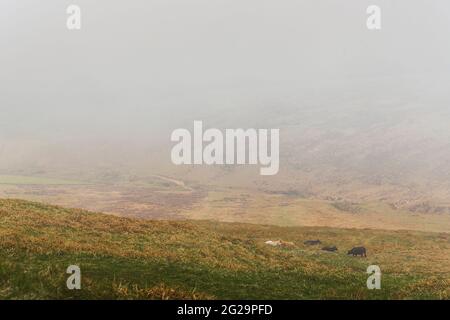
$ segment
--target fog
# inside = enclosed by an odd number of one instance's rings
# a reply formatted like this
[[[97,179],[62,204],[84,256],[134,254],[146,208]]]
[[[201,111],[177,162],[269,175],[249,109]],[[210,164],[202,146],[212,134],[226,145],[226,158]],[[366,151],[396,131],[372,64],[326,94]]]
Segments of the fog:
[[[98,153],[111,160],[116,149],[118,158],[124,148],[134,148],[145,162],[149,148],[170,145],[170,132],[181,126],[191,128],[193,119],[202,120],[211,127],[274,127],[282,129],[282,155],[300,163],[317,163],[318,156],[314,148],[331,145],[356,167],[372,168],[373,161],[367,163],[360,159],[361,147],[379,151],[380,145],[397,140],[399,146],[412,146],[407,150],[391,147],[375,154],[382,172],[390,160],[400,166],[410,158],[427,159],[415,164],[416,169],[441,164],[449,158],[442,152],[450,135],[449,89],[450,81],[450,3],[445,0],[426,1],[410,0],[307,0],[190,0],[95,0],[42,0],[2,0],[0,4],[0,117],[1,171],[6,172],[20,166],[63,158],[73,164]],[[381,6],[382,30],[374,31],[366,28],[366,9],[371,3]],[[78,4],[82,11],[82,30],[69,31],[66,26],[68,4]],[[442,151],[432,159],[428,150],[417,148],[417,141]],[[337,158],[331,158],[324,165],[340,166]],[[104,145],[115,145],[106,153]]]

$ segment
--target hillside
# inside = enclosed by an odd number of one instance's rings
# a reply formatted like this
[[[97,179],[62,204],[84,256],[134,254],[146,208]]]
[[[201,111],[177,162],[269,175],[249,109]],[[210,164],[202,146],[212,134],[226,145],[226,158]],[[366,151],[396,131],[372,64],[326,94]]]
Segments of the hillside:
[[[133,218],[172,220],[213,220],[217,221],[264,224],[282,226],[296,226],[396,230],[412,230],[428,232],[450,232],[450,215],[445,212],[414,212],[381,202],[353,202],[340,198],[320,199],[299,194],[294,190],[266,192],[237,187],[229,188],[212,185],[199,185],[188,181],[178,180],[170,176],[151,175],[142,177],[134,176],[119,176],[115,182],[91,182],[59,179],[45,176],[24,176],[0,175],[0,198],[19,199],[42,202],[69,208],[81,208],[86,210]]]
[[[372,299],[388,298],[393,299],[450,299],[450,233],[428,233],[413,231],[391,231],[360,229],[342,229],[318,227],[285,227],[201,221],[155,221],[131,219],[19,200],[0,200],[0,299],[7,299],[106,299],[176,299],[180,298],[257,299],[323,299],[327,298]],[[366,287],[366,267],[372,264],[379,265],[383,273],[381,290],[369,291]],[[65,284],[68,275],[64,272],[69,265],[79,265],[82,272],[82,290],[69,292]],[[339,253],[324,252],[318,247],[305,247],[302,242],[308,239],[320,239],[324,245],[337,245]],[[356,258],[345,255],[347,249],[362,244],[368,249],[368,258]],[[295,246],[283,248],[267,246],[265,240],[278,240],[293,241]]]

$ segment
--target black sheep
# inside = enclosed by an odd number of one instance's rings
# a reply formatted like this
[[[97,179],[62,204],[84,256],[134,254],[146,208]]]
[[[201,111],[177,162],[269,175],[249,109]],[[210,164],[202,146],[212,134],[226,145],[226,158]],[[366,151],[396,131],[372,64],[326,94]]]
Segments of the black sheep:
[[[356,256],[360,255],[362,257],[366,257],[366,248],[362,247],[355,247],[350,250],[349,250],[347,254],[350,255]]]
[[[308,240],[303,243],[306,245],[316,245],[321,244],[321,241],[319,240]]]

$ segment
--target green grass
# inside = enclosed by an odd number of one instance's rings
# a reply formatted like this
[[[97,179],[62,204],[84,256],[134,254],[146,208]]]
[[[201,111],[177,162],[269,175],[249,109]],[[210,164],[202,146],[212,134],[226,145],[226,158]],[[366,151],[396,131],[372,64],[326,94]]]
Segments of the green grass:
[[[0,200],[0,299],[193,299],[202,298],[235,299],[448,299],[450,295],[450,235],[445,233],[426,233],[407,231],[395,231],[266,226],[202,221],[147,221],[123,218],[17,200]],[[380,265],[382,272],[382,290],[368,290],[366,286],[366,268],[371,264]],[[66,289],[66,267],[74,264],[80,266],[82,273],[82,289],[73,291]],[[341,250],[337,253],[322,252],[319,247],[305,247],[303,240],[320,238],[324,244],[335,244]],[[368,250],[368,258],[357,258],[346,256],[345,251],[355,245],[365,245]],[[296,246],[283,248],[267,246],[263,241],[281,239],[294,242]]]
[[[58,179],[41,177],[26,176],[8,175],[0,175],[0,184],[11,185],[76,185],[83,184],[82,182],[73,180]]]

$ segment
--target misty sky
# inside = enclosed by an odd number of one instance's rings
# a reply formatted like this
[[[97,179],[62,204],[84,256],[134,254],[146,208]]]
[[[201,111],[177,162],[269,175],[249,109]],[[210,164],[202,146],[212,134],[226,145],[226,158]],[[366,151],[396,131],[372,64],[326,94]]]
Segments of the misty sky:
[[[211,125],[222,123],[220,119],[228,119],[227,125],[263,123],[279,110],[296,115],[296,111],[324,103],[338,111],[341,106],[332,100],[345,101],[357,96],[369,100],[417,97],[418,90],[424,99],[448,101],[447,89],[450,82],[450,3],[446,0],[399,0],[395,1],[375,0],[238,0],[120,0],[72,0],[1,0],[0,8],[0,139],[35,138],[46,140],[79,137],[100,137],[143,136],[189,124],[194,119],[210,119]],[[366,27],[366,9],[369,4],[378,4],[382,10],[382,31],[369,31]],[[69,4],[78,4],[82,10],[82,31],[66,30],[66,9]],[[438,108],[430,103],[427,108]],[[397,87],[401,96],[395,96]]]

